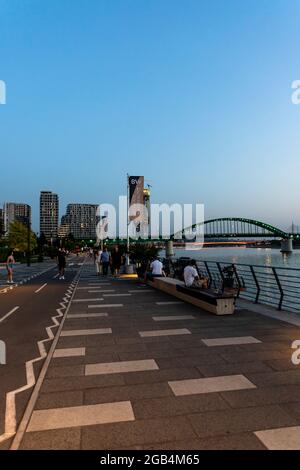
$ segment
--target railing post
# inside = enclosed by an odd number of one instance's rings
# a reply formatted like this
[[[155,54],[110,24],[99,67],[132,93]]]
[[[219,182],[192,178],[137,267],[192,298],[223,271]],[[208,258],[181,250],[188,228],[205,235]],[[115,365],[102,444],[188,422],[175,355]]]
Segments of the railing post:
[[[236,267],[234,263],[232,263],[233,272],[234,272],[238,285],[238,287],[237,298],[238,298],[240,294],[241,286],[240,280],[237,272]]]
[[[204,263],[209,279],[209,286],[210,288],[213,281],[211,273],[209,268],[208,265],[207,261],[204,261]]]
[[[250,265],[250,269],[256,286],[257,291],[256,296],[255,303],[258,303],[259,296],[260,294],[260,289],[261,291],[260,287],[257,277],[255,273],[255,271],[252,265]]]
[[[222,280],[222,292],[224,292],[224,276],[221,266],[219,262],[216,263]]]
[[[282,305],[284,296],[284,293],[276,270],[273,266],[272,269],[272,271],[274,275],[275,279],[277,283],[278,288],[280,292],[280,298],[278,306],[278,310],[280,310],[282,309]]]

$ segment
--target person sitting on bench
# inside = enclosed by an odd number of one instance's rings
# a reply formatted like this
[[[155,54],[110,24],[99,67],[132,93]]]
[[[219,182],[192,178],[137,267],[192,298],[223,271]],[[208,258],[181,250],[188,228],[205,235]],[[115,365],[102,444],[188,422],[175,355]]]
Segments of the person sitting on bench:
[[[204,278],[200,278],[195,266],[196,263],[195,260],[191,260],[188,264],[184,269],[184,279],[185,285],[186,287],[195,288],[202,288],[207,289],[208,287],[208,279],[203,277]]]
[[[147,278],[148,280],[152,280],[156,277],[166,277],[165,273],[163,269],[163,265],[161,261],[160,261],[157,256],[152,262],[150,265],[150,267],[151,273],[147,273]]]

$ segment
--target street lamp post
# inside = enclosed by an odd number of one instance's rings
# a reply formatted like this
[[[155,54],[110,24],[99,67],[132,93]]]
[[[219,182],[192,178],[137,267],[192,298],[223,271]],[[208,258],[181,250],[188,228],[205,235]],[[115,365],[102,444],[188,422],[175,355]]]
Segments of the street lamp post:
[[[126,261],[126,265],[130,265],[130,254],[129,256],[130,249],[130,245],[129,228],[129,222],[130,224],[129,218],[129,214],[130,196],[129,178],[129,174],[127,174],[127,252]]]

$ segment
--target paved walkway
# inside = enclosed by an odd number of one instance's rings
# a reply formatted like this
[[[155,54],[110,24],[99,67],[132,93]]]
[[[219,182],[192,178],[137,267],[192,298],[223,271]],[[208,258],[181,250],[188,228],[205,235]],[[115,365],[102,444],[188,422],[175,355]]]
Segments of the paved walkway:
[[[201,311],[193,306],[178,302],[167,295],[132,281],[96,278],[92,264],[86,263],[82,269],[81,276],[32,414],[20,446],[21,449],[245,449],[300,448],[300,366],[294,366],[291,361],[291,341],[300,338],[300,328],[242,309],[233,316],[218,317]]]

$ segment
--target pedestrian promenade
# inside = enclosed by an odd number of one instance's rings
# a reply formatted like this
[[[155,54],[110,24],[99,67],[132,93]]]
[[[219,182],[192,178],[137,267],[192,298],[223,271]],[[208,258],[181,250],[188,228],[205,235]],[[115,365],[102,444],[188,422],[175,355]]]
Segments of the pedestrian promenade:
[[[96,277],[93,263],[88,262],[83,266],[75,293],[65,318],[61,333],[19,449],[140,449],[144,450],[256,449],[300,448],[300,365],[293,365],[291,343],[300,337],[299,327],[239,308],[234,315],[217,317],[132,280]]]

